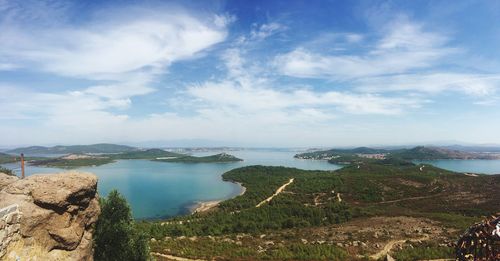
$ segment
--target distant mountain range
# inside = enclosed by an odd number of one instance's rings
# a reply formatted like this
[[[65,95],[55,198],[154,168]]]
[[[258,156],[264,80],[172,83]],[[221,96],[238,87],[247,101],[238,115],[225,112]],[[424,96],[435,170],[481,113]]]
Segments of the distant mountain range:
[[[7,151],[7,153],[14,154],[18,154],[23,153],[29,155],[56,154],[71,154],[94,153],[116,153],[136,151],[139,149],[134,147],[123,145],[110,144],[104,143],[99,144],[85,145],[56,146],[50,147],[38,146],[34,146],[19,148]]]

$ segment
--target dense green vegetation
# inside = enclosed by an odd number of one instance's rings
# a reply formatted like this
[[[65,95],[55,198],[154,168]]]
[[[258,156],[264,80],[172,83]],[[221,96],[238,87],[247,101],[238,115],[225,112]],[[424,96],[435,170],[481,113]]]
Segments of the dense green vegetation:
[[[216,256],[223,256],[230,260],[237,260],[241,259],[246,260],[256,260],[254,259],[270,260],[346,260],[348,256],[346,251],[338,247],[325,245],[306,245],[298,243],[287,245],[278,245],[270,247],[267,251],[256,251],[254,246],[243,246],[230,241],[221,241],[204,238],[195,241],[188,239],[183,239],[175,240],[171,239],[152,243],[151,247],[153,251],[161,252],[164,249],[171,249],[175,251],[172,254],[180,256],[187,256],[199,258],[203,258],[209,260]]]
[[[116,261],[121,261],[128,260],[133,261],[150,260],[148,241],[149,242],[147,235],[135,228],[131,213],[130,207],[124,198],[115,190],[109,193],[108,198],[102,198],[100,202],[101,209],[101,213],[97,222],[94,235],[94,256],[95,260]]]
[[[290,168],[253,166],[233,170],[224,174],[223,179],[242,183],[247,189],[245,194],[220,204],[218,211],[208,214],[200,214],[175,219],[168,225],[153,224],[149,228],[153,236],[161,238],[167,236],[219,235],[230,233],[256,233],[271,229],[279,229],[325,225],[340,223],[361,215],[378,215],[386,212],[389,207],[393,215],[401,214],[427,217],[456,224],[461,222],[453,219],[461,216],[474,217],[494,212],[495,205],[490,202],[479,204],[470,202],[467,197],[450,204],[448,199],[463,190],[469,190],[471,184],[490,184],[490,187],[480,186],[474,192],[481,193],[481,188],[498,195],[499,177],[493,176],[481,176],[473,178],[428,166],[420,170],[420,166],[410,165],[397,166],[378,164],[365,164],[360,166],[348,166],[335,172],[321,171],[307,171]],[[286,182],[291,178],[296,179],[284,192],[276,197],[269,203],[259,208],[255,207],[258,203],[274,193],[277,188]],[[337,192],[342,195],[343,201],[338,203]],[[444,208],[448,211],[448,215],[439,214]],[[177,221],[184,221],[181,226]]]
[[[133,147],[122,145],[111,144],[101,143],[103,144],[83,145],[59,146],[50,147],[36,146],[27,147],[23,148],[18,148],[8,151],[8,153],[17,153],[15,154],[23,153],[28,155],[31,154],[73,154],[96,153],[118,153],[123,152],[134,151],[138,149]]]
[[[336,201],[331,191],[342,182],[334,173],[318,171],[311,173],[297,169],[281,167],[273,167],[251,166],[230,171],[223,175],[223,179],[241,183],[248,189],[244,195],[221,203],[218,211],[207,215],[201,214],[173,219],[171,224],[151,223],[144,224],[144,228],[148,230],[153,237],[160,238],[171,236],[219,235],[231,233],[256,233],[268,230],[336,224],[350,219],[351,214],[346,204]],[[254,206],[274,193],[276,189],[293,177],[297,180],[287,188],[287,192],[279,195],[269,203],[258,208]],[[317,206],[313,206],[315,197],[314,193],[322,193],[325,189],[329,191],[331,195],[325,195],[325,202]],[[179,225],[180,220],[183,224]]]

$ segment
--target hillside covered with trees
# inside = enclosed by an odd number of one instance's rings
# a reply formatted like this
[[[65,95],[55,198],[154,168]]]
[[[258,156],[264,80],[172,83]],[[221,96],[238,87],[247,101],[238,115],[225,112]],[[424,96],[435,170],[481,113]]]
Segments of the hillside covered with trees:
[[[495,199],[500,198],[500,175],[467,176],[426,165],[403,164],[384,161],[375,163],[352,164],[336,171],[310,171],[281,167],[250,166],[229,171],[222,176],[225,180],[240,183],[248,189],[243,195],[220,203],[217,208],[207,212],[155,222],[143,222],[138,225],[153,238],[152,251],[159,254],[208,259],[215,257],[244,260],[266,259],[279,260],[287,259],[332,260],[359,259],[367,258],[383,250],[384,245],[394,240],[402,240],[402,249],[395,253],[398,257],[409,256],[440,258],[453,257],[452,244],[465,227],[487,215],[498,212],[499,206]],[[288,184],[278,195],[274,194],[284,184]],[[273,200],[259,204],[274,195]]]

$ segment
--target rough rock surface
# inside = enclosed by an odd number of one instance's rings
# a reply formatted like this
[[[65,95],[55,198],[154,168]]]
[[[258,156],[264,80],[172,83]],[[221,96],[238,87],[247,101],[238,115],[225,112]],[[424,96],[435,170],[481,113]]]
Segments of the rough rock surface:
[[[72,172],[58,174],[43,174],[30,176],[24,179],[20,179],[0,173],[0,259],[13,260],[20,258],[20,260],[92,260],[92,240],[93,226],[97,220],[100,211],[97,190],[97,177],[91,174]]]

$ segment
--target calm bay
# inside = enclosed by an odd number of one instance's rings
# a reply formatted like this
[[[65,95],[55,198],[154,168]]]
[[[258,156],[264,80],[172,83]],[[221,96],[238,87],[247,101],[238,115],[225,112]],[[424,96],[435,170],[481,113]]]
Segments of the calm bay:
[[[83,167],[75,170],[93,173],[99,177],[98,190],[101,196],[106,196],[112,189],[116,189],[125,196],[132,208],[134,217],[138,219],[154,219],[186,214],[190,212],[192,207],[198,202],[229,199],[240,194],[242,189],[240,185],[223,181],[221,175],[232,169],[250,165],[264,165],[294,167],[304,169],[333,170],[341,167],[324,161],[317,161],[294,159],[295,152],[291,150],[269,149],[254,149],[249,150],[233,151],[227,152],[244,160],[243,162],[227,163],[178,163],[156,162],[145,160],[120,160],[109,164],[93,167]],[[39,173],[56,173],[67,171],[59,168],[37,167],[27,165],[26,170],[27,176]],[[8,168],[13,169],[19,175],[19,164],[3,164]],[[193,154],[199,156],[218,153],[212,151]]]

